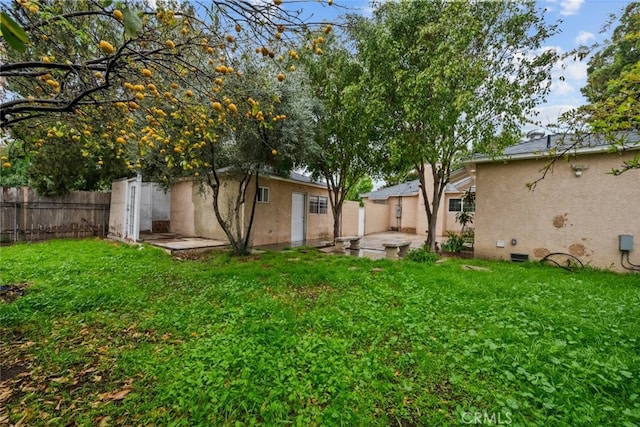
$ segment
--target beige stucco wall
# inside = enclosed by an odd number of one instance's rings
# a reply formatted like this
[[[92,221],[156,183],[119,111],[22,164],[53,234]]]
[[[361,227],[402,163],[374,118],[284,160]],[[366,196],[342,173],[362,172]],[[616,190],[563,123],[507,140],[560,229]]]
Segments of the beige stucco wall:
[[[389,229],[389,208],[387,204],[382,204],[374,203],[372,200],[364,199],[365,215],[365,235],[386,231]]]
[[[195,209],[193,197],[193,181],[189,180],[184,180],[174,183],[171,190],[170,228],[171,232],[187,236],[196,236],[193,218]]]
[[[333,218],[328,200],[327,214],[309,214],[309,196],[319,196],[328,197],[328,191],[324,188],[286,181],[269,177],[260,177],[260,186],[269,188],[270,199],[268,203],[257,203],[253,231],[253,245],[259,245],[291,242],[291,227],[292,193],[298,193],[305,194],[306,208],[306,240],[324,239],[331,240],[333,233]],[[252,200],[254,192],[252,190],[246,199]],[[247,218],[250,212],[247,208]]]
[[[425,208],[424,199],[420,192],[418,206],[416,214],[417,215],[416,228],[417,234],[426,236],[428,229],[428,221]],[[436,228],[436,238],[438,242],[442,242],[446,234],[445,221],[444,217],[448,205],[445,204],[445,197],[443,196],[438,209]],[[427,182],[432,186],[432,178]],[[431,197],[431,189],[427,197]]]
[[[511,253],[529,254],[530,259],[539,259],[550,252],[565,252],[576,256],[583,262],[595,267],[624,271],[620,265],[620,252],[618,248],[618,234],[630,234],[634,236],[635,248],[631,253],[631,261],[640,264],[640,172],[633,170],[617,177],[607,174],[612,168],[620,165],[623,160],[632,158],[634,153],[585,155],[557,163],[552,173],[539,183],[532,193],[525,185],[538,177],[540,168],[544,165],[544,160],[524,160],[507,163],[482,163],[476,165],[476,183],[475,256],[483,258],[496,258],[509,259]],[[577,178],[570,164],[588,164],[589,168]],[[505,248],[497,248],[497,241],[504,241]],[[517,243],[512,246],[511,239],[516,239]]]
[[[416,233],[418,200],[419,200],[417,195],[415,196],[410,196],[394,197],[390,198],[390,207],[389,215],[390,221],[390,227],[396,227],[400,231],[410,233]],[[401,218],[399,220],[396,218],[395,209],[399,204],[402,208]]]
[[[359,208],[359,203],[354,201],[345,201],[343,205],[342,216],[342,236],[353,236],[358,235]]]
[[[309,214],[309,195],[328,197],[328,191],[323,188],[290,182],[268,177],[260,177],[260,186],[269,188],[269,203],[257,203],[252,233],[253,245],[260,245],[289,242],[291,238],[291,223],[292,193],[305,193],[306,207],[306,239],[332,239],[333,217],[329,206],[326,214]],[[226,235],[217,222],[213,208],[212,190],[207,187],[201,188],[197,181],[186,180],[176,183],[171,189],[171,232],[184,235],[226,240]],[[221,190],[220,203],[222,214],[226,217],[232,213],[232,207],[229,201],[233,200],[237,191],[238,183],[229,179],[223,181]],[[255,196],[255,185],[250,182],[247,197],[248,204],[243,215],[246,223],[250,218],[251,202]],[[357,210],[356,212],[356,232],[357,230]]]
[[[112,181],[109,223],[109,236],[116,238],[123,238],[123,230],[126,205],[125,201],[127,184],[127,179]]]

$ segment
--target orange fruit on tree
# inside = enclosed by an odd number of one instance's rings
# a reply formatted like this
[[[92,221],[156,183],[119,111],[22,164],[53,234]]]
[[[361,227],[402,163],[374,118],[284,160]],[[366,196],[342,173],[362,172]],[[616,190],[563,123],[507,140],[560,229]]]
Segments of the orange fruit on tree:
[[[277,77],[277,78],[280,82],[284,81],[286,77],[283,73],[279,73]]]
[[[116,9],[113,12],[113,17],[120,21],[124,20],[123,19],[123,14],[120,10]]]
[[[99,46],[102,51],[106,54],[109,55],[113,53],[114,53],[115,49],[110,43],[104,40],[102,40],[99,42]]]

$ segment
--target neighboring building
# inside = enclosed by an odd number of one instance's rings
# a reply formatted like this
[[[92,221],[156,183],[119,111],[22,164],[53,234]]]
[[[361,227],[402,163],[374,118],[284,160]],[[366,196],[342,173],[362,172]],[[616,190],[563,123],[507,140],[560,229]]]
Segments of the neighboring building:
[[[217,222],[213,208],[212,190],[189,178],[176,182],[166,194],[155,184],[144,190],[146,183],[138,184],[139,179],[114,181],[112,191],[112,212],[110,226],[111,235],[116,238],[137,240],[135,222],[140,223],[138,230],[144,232],[166,231],[188,237],[200,237],[227,241],[226,236]],[[301,242],[312,240],[333,240],[333,221],[326,186],[297,173],[291,173],[287,179],[270,173],[259,176],[259,192],[255,195],[255,184],[250,184],[244,211],[239,214],[245,222],[250,219],[252,197],[257,197],[257,201],[253,227],[253,245],[262,245],[278,243]],[[358,233],[358,202],[346,202],[343,208],[342,235],[352,235]],[[230,206],[225,201],[235,196],[238,182],[229,175],[222,173],[221,210]],[[137,209],[131,195],[136,193],[141,195],[142,206]],[[137,186],[138,190],[131,189]]]
[[[598,138],[592,138],[557,162],[545,178],[538,183],[533,191],[526,186],[540,177],[541,171],[550,159],[549,152],[555,147],[562,149],[562,139],[558,136],[550,136],[527,141],[509,148],[498,158],[476,157],[466,163],[468,170],[475,170],[476,192],[475,243],[475,257],[492,259],[525,259],[538,260],[550,253],[567,253],[594,267],[623,271],[619,246],[619,235],[633,235],[636,249],[630,253],[631,262],[640,263],[640,186],[640,171],[632,170],[615,177],[608,172],[635,156],[639,148],[636,135],[626,151],[611,152],[611,147]]]
[[[423,198],[421,193],[419,179],[359,195],[363,198],[365,210],[365,234],[369,234],[392,230],[427,236],[428,223]],[[469,191],[474,192],[474,178],[464,169],[458,169],[451,174],[450,181],[445,188],[444,194],[438,212],[438,219],[436,229],[437,236],[436,240],[442,243],[445,239],[448,231],[461,232],[462,226],[456,220],[456,215],[462,210],[473,211],[475,206],[464,206],[463,199],[465,192]],[[427,184],[433,186],[430,173],[427,177]],[[427,193],[430,197],[432,193],[431,187]]]

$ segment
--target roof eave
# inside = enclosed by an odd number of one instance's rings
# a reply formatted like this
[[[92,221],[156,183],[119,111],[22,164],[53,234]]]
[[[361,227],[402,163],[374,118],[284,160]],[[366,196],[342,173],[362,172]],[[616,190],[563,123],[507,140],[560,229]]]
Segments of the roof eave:
[[[504,155],[493,158],[483,157],[467,159],[463,161],[463,164],[492,163],[499,162],[504,162],[516,160],[524,160],[539,159],[550,156],[552,155],[550,151],[546,151],[542,152],[533,152],[510,155]],[[592,154],[602,154],[613,153],[610,146],[603,147],[602,145],[598,147],[590,147],[573,150],[565,154],[575,155]],[[625,146],[617,148],[617,152],[640,149],[640,145],[633,145],[629,146]]]
[[[263,178],[272,179],[277,181],[281,181],[298,184],[310,186],[318,188],[326,189],[327,188],[325,184],[309,181],[304,181],[283,177],[276,175],[264,174],[259,177]]]

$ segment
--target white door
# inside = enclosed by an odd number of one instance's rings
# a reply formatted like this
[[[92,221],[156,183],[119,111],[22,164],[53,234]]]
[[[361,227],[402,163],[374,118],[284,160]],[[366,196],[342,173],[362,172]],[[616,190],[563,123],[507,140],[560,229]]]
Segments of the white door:
[[[291,228],[291,242],[300,242],[305,240],[305,218],[306,210],[305,195],[301,193],[293,193],[292,196]]]
[[[140,207],[141,176],[139,174],[136,178],[128,179],[127,184],[125,206],[124,230],[123,237],[128,240],[138,241],[139,237]]]

